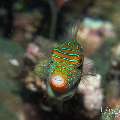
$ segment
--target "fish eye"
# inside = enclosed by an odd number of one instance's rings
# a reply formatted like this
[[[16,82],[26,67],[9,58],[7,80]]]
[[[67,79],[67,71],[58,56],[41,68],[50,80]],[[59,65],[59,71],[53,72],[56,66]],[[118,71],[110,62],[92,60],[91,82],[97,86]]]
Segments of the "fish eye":
[[[82,69],[83,63],[83,61],[80,61],[80,62],[77,66],[76,68],[78,69]]]
[[[77,68],[78,69],[80,70],[81,69],[81,65],[78,65]]]
[[[48,68],[53,64],[53,60],[50,60],[48,63]]]
[[[53,60],[51,60],[50,59],[49,64],[53,64]]]
[[[52,64],[53,63],[53,59],[50,63]]]
[[[84,57],[82,55],[82,59],[80,59],[78,66],[77,64],[77,69],[81,69],[82,65],[83,65]]]

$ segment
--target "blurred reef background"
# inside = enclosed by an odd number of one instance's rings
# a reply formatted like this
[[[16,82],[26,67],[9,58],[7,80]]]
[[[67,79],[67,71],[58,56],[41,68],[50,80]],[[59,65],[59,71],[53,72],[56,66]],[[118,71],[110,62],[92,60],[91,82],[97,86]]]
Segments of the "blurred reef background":
[[[120,0],[33,0],[4,0],[0,2],[0,120],[63,120],[68,118],[71,120],[120,120],[120,39]],[[45,82],[48,78],[48,74],[45,70],[49,60],[51,51],[54,47],[58,47],[62,43],[73,38],[76,33],[76,38],[84,47],[85,51],[84,56],[85,56],[83,68],[83,76],[75,94],[72,98],[65,101],[58,101],[48,96]]]

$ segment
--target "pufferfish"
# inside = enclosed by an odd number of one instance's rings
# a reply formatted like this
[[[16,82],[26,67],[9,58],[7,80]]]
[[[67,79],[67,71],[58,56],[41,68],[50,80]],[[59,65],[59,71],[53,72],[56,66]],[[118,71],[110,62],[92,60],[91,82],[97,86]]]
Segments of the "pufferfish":
[[[57,47],[52,50],[48,66],[48,72],[47,89],[48,94],[52,97],[59,99],[67,99],[73,96],[81,79],[83,66],[84,56],[84,50],[82,46],[76,41],[78,40],[69,40],[71,41],[66,41],[66,42]]]

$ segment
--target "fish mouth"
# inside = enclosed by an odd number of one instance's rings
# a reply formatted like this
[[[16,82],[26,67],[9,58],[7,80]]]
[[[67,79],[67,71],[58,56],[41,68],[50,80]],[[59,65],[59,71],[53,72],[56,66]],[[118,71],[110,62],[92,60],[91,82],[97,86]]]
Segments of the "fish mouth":
[[[50,85],[54,92],[61,93],[65,93],[67,91],[68,87],[67,81],[61,76],[59,75],[53,75],[55,76],[51,76],[50,81]]]

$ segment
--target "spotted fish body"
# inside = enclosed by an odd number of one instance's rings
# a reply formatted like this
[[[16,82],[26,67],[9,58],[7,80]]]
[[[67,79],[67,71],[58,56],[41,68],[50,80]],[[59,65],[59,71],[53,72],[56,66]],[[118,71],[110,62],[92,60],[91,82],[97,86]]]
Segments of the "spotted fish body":
[[[75,40],[71,40],[64,43],[58,47],[53,49],[50,57],[50,61],[48,66],[49,78],[47,82],[48,92],[49,95],[53,97],[62,98],[68,97],[73,95],[75,90],[76,90],[77,86],[78,85],[81,78],[83,63],[84,58],[83,49],[81,45]]]

